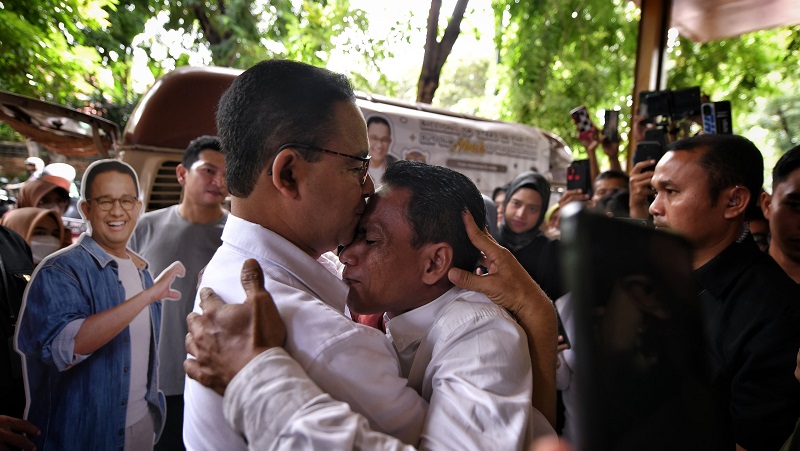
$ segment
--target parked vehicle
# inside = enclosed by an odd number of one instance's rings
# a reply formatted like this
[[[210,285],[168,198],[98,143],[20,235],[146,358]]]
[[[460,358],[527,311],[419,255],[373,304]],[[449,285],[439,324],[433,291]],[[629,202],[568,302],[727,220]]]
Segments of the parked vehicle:
[[[215,112],[219,98],[241,70],[216,67],[181,67],[159,78],[140,100],[121,135],[116,126],[106,120],[55,105],[0,91],[0,119],[7,122],[24,135],[40,142],[49,148],[67,155],[87,155],[93,152],[105,157],[115,156],[132,165],[139,175],[143,200],[148,211],[167,207],[180,201],[181,188],[176,177],[175,170],[188,143],[200,135],[216,135]],[[552,178],[556,188],[566,185],[566,169],[571,159],[569,149],[559,137],[535,127],[491,120],[456,113],[422,104],[408,103],[382,97],[359,94],[356,101],[366,117],[380,116],[390,124],[392,139],[389,154],[398,159],[413,158],[454,169],[470,177],[482,192],[490,194],[494,187],[505,184],[519,173],[528,170],[536,170]]]

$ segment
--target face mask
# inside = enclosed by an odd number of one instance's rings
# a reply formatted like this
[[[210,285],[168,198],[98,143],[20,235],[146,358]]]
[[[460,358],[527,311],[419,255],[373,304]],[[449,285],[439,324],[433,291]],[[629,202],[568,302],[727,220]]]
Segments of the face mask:
[[[42,235],[40,236],[33,236],[30,241],[30,246],[34,264],[37,264],[46,257],[61,248],[61,243],[59,239],[50,235]]]

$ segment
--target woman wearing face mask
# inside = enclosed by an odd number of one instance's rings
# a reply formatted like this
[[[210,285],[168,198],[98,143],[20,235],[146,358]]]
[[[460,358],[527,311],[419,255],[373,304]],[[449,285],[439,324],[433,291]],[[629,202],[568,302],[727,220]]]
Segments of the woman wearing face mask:
[[[68,235],[59,217],[53,210],[27,207],[11,210],[1,217],[0,223],[22,236],[31,248],[34,264],[36,265],[47,256],[66,246]]]
[[[495,236],[498,242],[512,252],[521,264],[551,299],[555,300],[564,294],[561,278],[559,250],[559,242],[550,239],[539,230],[550,200],[550,184],[542,175],[534,172],[526,172],[517,176],[509,184],[504,204],[499,236]]]

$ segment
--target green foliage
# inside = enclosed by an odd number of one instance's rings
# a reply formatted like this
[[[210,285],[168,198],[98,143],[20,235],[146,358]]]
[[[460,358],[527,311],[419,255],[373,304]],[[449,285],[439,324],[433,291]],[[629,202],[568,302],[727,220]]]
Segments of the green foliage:
[[[622,120],[630,114],[630,97],[633,87],[633,77],[638,16],[626,0],[537,0],[532,1],[496,0],[494,4],[496,21],[499,31],[496,41],[499,50],[501,71],[498,95],[504,99],[504,119],[517,122],[532,124],[560,135],[575,149],[584,150],[578,143],[573,122],[569,114],[570,110],[582,104],[588,107],[596,123],[601,109],[620,109]]]
[[[630,115],[638,25],[638,10],[629,2],[622,0],[494,0],[497,40],[502,70],[499,95],[503,100],[503,116],[508,120],[532,124],[559,133],[577,152],[574,157],[579,158],[584,151],[578,143],[568,110],[582,104],[586,105],[596,119],[601,109],[616,108],[621,110],[621,129],[624,139]],[[699,85],[712,100],[731,100],[734,116],[734,131],[755,140],[767,154],[772,146],[784,151],[800,139],[798,84],[797,68],[800,64],[800,27],[795,26],[750,33],[741,37],[701,44],[681,38],[671,43],[667,79],[670,90]]]

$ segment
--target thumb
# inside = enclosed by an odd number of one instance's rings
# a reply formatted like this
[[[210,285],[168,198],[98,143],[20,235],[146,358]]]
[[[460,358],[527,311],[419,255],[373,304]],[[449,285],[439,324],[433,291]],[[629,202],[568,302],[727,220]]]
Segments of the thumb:
[[[253,346],[258,348],[280,346],[284,344],[286,332],[284,324],[280,317],[271,295],[265,288],[263,272],[257,261],[253,259],[249,259],[244,262],[241,274],[241,282],[247,296],[246,302],[252,303],[254,308]]]
[[[455,285],[461,288],[472,291],[476,291],[475,286],[476,285],[478,276],[468,271],[458,268],[453,267],[448,272],[448,277],[451,282]]]
[[[264,279],[263,272],[258,262],[254,259],[247,259],[243,264],[240,276],[240,281],[247,297],[246,301],[254,301],[261,291],[265,292],[264,285]]]

